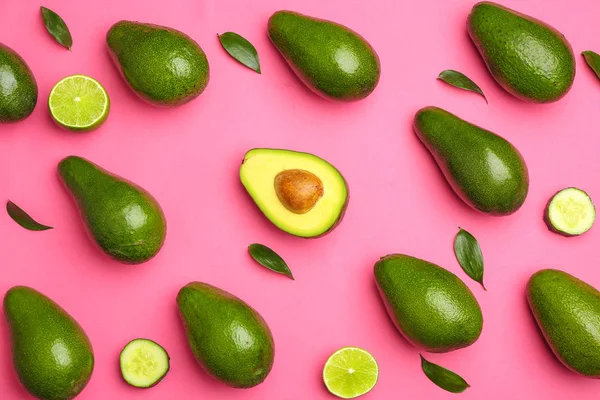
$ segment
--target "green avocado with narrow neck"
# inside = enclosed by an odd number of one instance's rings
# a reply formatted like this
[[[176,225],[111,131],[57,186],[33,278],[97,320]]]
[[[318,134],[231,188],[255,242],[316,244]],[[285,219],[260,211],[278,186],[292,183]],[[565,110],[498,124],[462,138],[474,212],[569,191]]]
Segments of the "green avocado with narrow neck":
[[[451,351],[469,346],[479,338],[483,325],[483,318],[479,304],[470,290],[456,275],[436,265],[417,258],[401,254],[392,254],[381,258],[375,265],[374,272],[376,283],[389,315],[401,334],[412,344],[427,351],[439,353]]]
[[[575,75],[575,60],[571,46],[562,34],[544,22],[492,2],[486,2],[475,4],[468,17],[467,26],[469,34],[495,80],[508,92],[520,99],[537,103],[547,103],[559,100],[571,89]]]
[[[548,344],[558,359],[568,368],[582,375],[593,378],[600,378],[600,321],[600,292],[592,286],[565,272],[553,269],[544,269],[532,275],[527,285],[527,299],[533,315],[540,329]]]
[[[36,105],[38,96],[38,87],[34,76],[31,70],[21,56],[13,50],[0,42],[0,123],[18,122],[28,117],[33,111]]]
[[[517,211],[525,201],[528,192],[529,178],[527,167],[521,155],[513,145],[498,135],[467,122],[444,110],[436,107],[426,107],[417,112],[414,119],[414,128],[417,136],[432,155],[446,179],[455,192],[465,203],[478,210],[491,215],[498,216],[508,215]]]
[[[340,24],[290,11],[278,11],[271,16],[268,23],[268,33],[272,42],[298,77],[313,91],[326,98],[343,101],[354,101],[364,99],[376,88],[380,77],[380,65],[378,55],[368,42],[359,34]]]
[[[267,324],[260,314],[239,298],[221,289],[202,282],[191,282],[178,291],[177,302],[181,318],[185,328],[190,346],[197,360],[206,372],[227,385],[238,388],[251,388],[263,382],[271,370],[274,359],[274,344],[271,332]]]
[[[184,104],[199,96],[205,89],[209,81],[209,66],[207,58],[203,50],[195,41],[185,34],[172,28],[152,24],[129,21],[119,21],[111,27],[107,34],[106,39],[111,57],[127,82],[136,94],[149,103],[158,106],[174,107]]]
[[[156,255],[163,245],[166,234],[166,221],[160,205],[146,190],[129,181],[103,169],[97,165],[81,157],[69,156],[61,161],[58,166],[58,173],[65,186],[77,203],[81,215],[90,235],[104,252],[116,260],[129,264],[139,264],[147,261]]]
[[[94,365],[94,358],[91,343],[80,325],[62,308],[48,297],[29,287],[17,286],[8,290],[4,297],[4,312],[8,326],[14,367],[21,382],[30,394],[41,400],[69,400],[74,398],[85,388],[91,377]]]

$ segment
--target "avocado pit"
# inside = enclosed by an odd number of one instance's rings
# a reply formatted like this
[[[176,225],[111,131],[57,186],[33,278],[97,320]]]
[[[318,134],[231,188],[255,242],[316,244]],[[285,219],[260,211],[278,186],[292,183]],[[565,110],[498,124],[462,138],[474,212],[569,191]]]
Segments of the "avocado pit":
[[[323,185],[321,180],[315,175],[309,171],[297,169],[290,169],[278,173],[274,180],[275,191],[279,200],[286,209],[296,214],[304,214],[312,209],[323,195]]]

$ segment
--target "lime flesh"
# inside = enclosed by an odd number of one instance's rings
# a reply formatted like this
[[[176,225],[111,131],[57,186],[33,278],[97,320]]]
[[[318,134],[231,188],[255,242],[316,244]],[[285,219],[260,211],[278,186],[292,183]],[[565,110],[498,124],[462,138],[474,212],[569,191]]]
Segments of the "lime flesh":
[[[58,82],[53,88],[49,96],[48,104],[50,112],[54,120],[61,126],[69,130],[76,131],[90,131],[96,129],[105,121],[108,116],[110,107],[110,100],[106,91],[100,83],[93,78],[82,75],[73,75],[65,78]]]
[[[335,352],[326,362],[323,372],[323,380],[328,390],[333,394],[344,399],[348,399],[358,397],[367,393],[375,386],[378,378],[378,366],[372,355],[366,351],[362,349],[354,347],[345,347]]]

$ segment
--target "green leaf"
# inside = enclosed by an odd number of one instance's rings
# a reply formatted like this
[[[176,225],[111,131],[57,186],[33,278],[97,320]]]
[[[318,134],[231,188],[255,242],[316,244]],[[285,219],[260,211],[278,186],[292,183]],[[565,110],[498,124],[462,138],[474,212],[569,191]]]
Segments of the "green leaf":
[[[600,78],[600,55],[592,51],[588,50],[583,52],[582,53],[589,67],[594,71],[598,78]]]
[[[484,98],[487,104],[487,99],[482,91],[478,85],[469,78],[463,74],[457,71],[453,70],[445,70],[439,74],[438,79],[452,86],[469,91],[476,93],[480,95]]]
[[[57,14],[53,11],[49,9],[44,7],[40,7],[44,23],[48,31],[55,39],[58,43],[70,50],[72,46],[72,38],[69,30],[63,19]]]
[[[25,228],[29,230],[36,231],[41,231],[50,229],[54,229],[52,227],[43,225],[38,223],[32,218],[23,210],[11,201],[7,201],[6,208],[7,212],[12,219],[20,225]]]
[[[261,244],[255,243],[256,244],[251,244],[248,248],[250,254],[257,263],[275,272],[285,275],[294,280],[294,278],[291,271],[284,260],[276,253],[271,249]]]
[[[434,363],[429,362],[420,354],[422,370],[425,374],[434,384],[447,391],[453,393],[461,393],[471,386],[464,380],[464,379],[455,373]]]
[[[465,230],[459,228],[459,231],[455,237],[454,244],[454,249],[455,255],[460,265],[466,274],[481,285],[486,290],[484,283],[483,285],[484,264],[482,252],[478,243],[474,236]]]
[[[220,42],[225,50],[236,60],[245,66],[260,74],[261,73],[258,54],[254,46],[247,40],[241,36],[233,32],[227,32],[217,36],[219,37]]]

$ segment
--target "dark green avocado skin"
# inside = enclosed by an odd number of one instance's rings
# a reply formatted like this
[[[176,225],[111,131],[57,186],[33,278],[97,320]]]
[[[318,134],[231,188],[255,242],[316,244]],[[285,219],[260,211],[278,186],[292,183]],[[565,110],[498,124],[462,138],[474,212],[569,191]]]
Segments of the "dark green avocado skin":
[[[32,288],[17,285],[6,292],[4,299],[4,312],[9,330],[14,367],[23,386],[36,398],[44,400],[69,400],[74,398],[85,388],[91,377],[94,365],[94,358],[91,344],[87,336],[78,323],[64,310],[50,299]]]
[[[142,98],[152,104],[159,106],[176,106],[184,104],[199,96],[205,89],[209,81],[209,65],[205,53],[195,41],[183,33],[171,28],[151,24],[128,21],[120,21],[113,25],[108,32],[106,38],[111,56],[125,79],[133,90]]]
[[[364,99],[376,88],[380,77],[380,66],[377,54],[367,41],[355,32],[339,24],[289,11],[278,11],[271,16],[268,23],[268,31],[270,39],[296,74],[310,89],[326,98],[344,101],[354,101]]]
[[[468,17],[467,26],[469,34],[495,80],[507,91],[518,98],[531,102],[542,103],[554,102],[563,97],[571,88],[575,75],[575,60],[571,46],[562,34],[543,22],[492,2],[480,2],[473,7]]]
[[[7,123],[20,121],[28,117],[33,111],[37,103],[38,89],[34,75],[23,59],[13,50],[0,42],[0,123]]]
[[[491,132],[469,123],[446,111],[436,107],[426,107],[416,113],[414,121],[414,129],[420,140],[430,152],[452,188],[464,202],[474,208],[490,215],[501,216],[512,214],[520,208],[527,196],[529,184],[528,170],[523,158],[514,146],[504,139]]]
[[[483,325],[483,318],[479,304],[467,286],[454,274],[436,265],[420,259],[400,254],[393,254],[381,258],[375,265],[374,274],[378,288],[389,315],[400,332],[412,344],[427,351],[436,353],[447,352],[466,347],[472,344],[479,338]]]
[[[69,156],[61,161],[58,166],[58,172],[62,181],[77,203],[80,213],[91,236],[105,253],[119,261],[129,264],[138,264],[147,261],[156,255],[163,245],[166,234],[166,221],[160,205],[149,193],[137,185],[107,171],[87,160],[76,156]]]
[[[600,378],[600,321],[600,292],[586,283],[563,271],[551,269],[544,269],[532,275],[527,285],[527,299],[533,315],[540,329],[548,344],[558,359],[569,369],[585,376],[593,378]]]
[[[208,284],[199,282],[190,282],[179,291],[177,298],[180,315],[186,331],[189,343],[196,358],[200,364],[209,374],[228,385],[237,388],[249,388],[264,382],[272,367],[274,359],[274,343],[270,329],[260,314],[240,299],[225,291]]]

